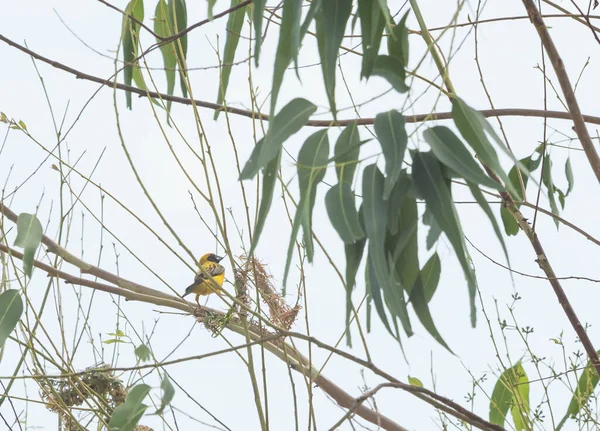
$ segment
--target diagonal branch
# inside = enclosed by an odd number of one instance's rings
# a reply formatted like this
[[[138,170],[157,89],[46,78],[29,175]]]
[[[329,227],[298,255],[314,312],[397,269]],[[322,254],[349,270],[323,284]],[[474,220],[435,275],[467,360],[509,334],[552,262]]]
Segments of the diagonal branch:
[[[559,82],[574,123],[574,128],[598,181],[600,182],[600,159],[591,139],[572,87],[564,64],[550,35],[542,17],[533,0],[522,0],[530,19],[537,31],[548,56],[551,61]]]

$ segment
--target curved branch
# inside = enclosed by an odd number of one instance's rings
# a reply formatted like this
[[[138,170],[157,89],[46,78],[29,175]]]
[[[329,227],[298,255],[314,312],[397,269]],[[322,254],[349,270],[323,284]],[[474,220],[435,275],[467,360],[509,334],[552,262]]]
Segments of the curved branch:
[[[0,34],[0,40],[40,61],[71,74],[77,78],[97,83],[108,87],[130,92],[142,97],[147,97],[160,99],[186,105],[192,105],[217,111],[225,111],[232,114],[250,118],[269,121],[268,115],[243,109],[226,106],[200,100],[196,100],[152,91],[148,91],[88,74],[47,58],[11,40]],[[573,116],[568,112],[530,109],[510,108],[503,109],[488,109],[479,111],[484,117],[518,116],[572,120]],[[373,125],[375,118],[360,118],[362,119],[332,120],[309,120],[305,126],[316,127],[346,126],[354,121],[359,125]],[[453,119],[451,112],[406,115],[406,123],[418,123],[427,121]],[[592,124],[600,125],[600,117],[588,115],[582,115],[583,121]]]

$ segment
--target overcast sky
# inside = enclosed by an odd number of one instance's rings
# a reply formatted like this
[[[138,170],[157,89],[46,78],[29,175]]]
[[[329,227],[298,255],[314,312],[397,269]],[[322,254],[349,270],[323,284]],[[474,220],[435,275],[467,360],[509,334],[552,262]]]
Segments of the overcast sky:
[[[71,188],[82,200],[75,205],[67,248],[92,263],[153,288],[169,290],[141,261],[179,292],[191,282],[193,272],[109,196],[102,202],[99,190],[84,179],[90,177],[142,219],[190,264],[194,265],[158,217],[133,175],[118,135],[116,111],[128,152],[150,196],[196,257],[209,251],[223,252],[195,212],[190,192],[212,230],[216,226],[211,212],[177,165],[163,132],[186,169],[203,190],[206,186],[204,172],[178,132],[199,152],[198,136],[191,107],[173,104],[172,115],[178,129],[167,127],[164,112],[158,110],[156,119],[148,100],[133,96],[133,110],[126,110],[124,93],[104,87],[94,96],[98,85],[36,61],[58,124],[67,108],[65,130],[76,122],[61,150],[80,174],[70,173]],[[472,379],[488,375],[482,386],[491,395],[499,364],[479,300],[477,329],[470,326],[466,280],[448,242],[444,239],[435,247],[442,260],[442,278],[431,308],[437,327],[456,355],[439,346],[411,315],[415,336],[402,340],[406,359],[374,315],[367,343],[375,365],[405,382],[408,375],[418,377],[426,386],[470,409],[465,397],[472,391]],[[37,212],[50,237],[55,238],[59,221],[60,178],[46,150],[57,152],[52,116],[31,58],[1,42],[0,108],[8,117],[23,121],[38,144],[15,130],[7,131],[0,155],[0,179],[6,194],[23,184],[5,203],[16,212]],[[563,334],[567,356],[581,348],[547,281],[515,275],[513,286],[509,273],[470,247],[486,312],[505,366],[522,359],[531,380],[550,376],[549,364],[558,372],[567,370],[562,348],[551,340]],[[120,32],[121,15],[98,2],[52,1],[14,2],[0,14],[1,34],[44,56],[95,76],[109,78],[115,69],[114,58]],[[496,108],[544,108],[540,41],[528,18],[484,24],[479,29],[480,65]],[[168,367],[169,373],[198,403],[231,430],[260,429],[246,367],[234,353]],[[186,338],[169,359],[202,354],[245,342],[243,338],[225,330],[227,340],[216,338],[189,316],[170,314],[144,303],[119,302],[132,326],[119,323],[137,346],[150,332],[153,354],[161,361]],[[573,149],[551,147],[554,182],[565,191],[564,163],[570,155],[576,185],[561,216],[598,238],[598,184],[577,141],[564,141],[575,136],[570,121],[548,119],[547,140]],[[202,124],[218,167],[224,202],[247,239],[246,217],[234,163],[233,138],[242,164],[263,131],[248,118],[230,115],[231,137],[223,113],[215,123],[212,110],[200,109]],[[308,320],[312,336],[334,345],[344,331],[344,288],[321,250],[317,248],[314,265],[305,265],[307,314],[302,313],[293,329],[305,333]],[[359,81],[360,57],[349,53],[340,57],[341,70],[362,118],[395,108],[407,115],[449,111],[449,102],[420,80],[407,80],[413,86],[408,97],[392,92],[364,105],[389,87],[381,78]],[[582,113],[598,116],[598,44],[587,27],[562,17],[546,21],[573,82],[590,59],[576,90]],[[537,233],[558,276],[584,276],[598,279],[598,248],[566,225],[557,230],[549,216],[537,215]],[[490,108],[476,69],[473,29],[468,26],[447,32],[441,42],[446,58],[451,57],[450,76],[459,95],[476,110]],[[225,45],[224,19],[190,32],[188,56],[194,98],[216,102],[219,73],[214,48]],[[118,299],[96,293],[89,316],[91,328],[72,362],[79,371],[100,361],[111,362],[115,345],[100,344],[116,329]],[[315,119],[331,119],[323,87],[315,39],[307,35],[299,60],[300,81],[288,70],[277,106],[302,96],[319,106]],[[279,187],[256,255],[269,266],[277,286],[281,287],[290,227]],[[400,390],[384,389],[377,397],[377,409],[409,429],[438,429],[441,423],[433,408]],[[270,429],[293,429],[293,396],[288,370],[280,360],[266,354]],[[467,239],[494,261],[505,264],[502,250],[483,212],[474,204],[457,205]],[[597,348],[600,344],[596,308],[600,295],[594,282],[567,279],[562,283],[582,322],[592,325],[588,333]],[[530,155],[543,139],[543,119],[503,117],[503,124],[514,152],[520,158]],[[322,373],[356,397],[364,385],[375,386],[381,380],[345,359],[332,357]],[[314,212],[314,230],[342,272],[345,267],[343,245],[330,224],[322,201],[327,187],[321,185]],[[270,24],[258,70],[252,65],[252,81],[260,104],[269,96],[278,26]],[[173,403],[179,429],[225,428],[177,389]],[[506,240],[514,270],[541,276],[529,241],[522,233]],[[242,62],[232,72],[227,99],[232,106],[250,108],[248,62]],[[61,303],[68,349],[73,345],[73,328],[81,323],[74,288],[60,283]],[[14,400],[16,411],[27,410],[27,428],[56,429],[56,416],[38,404]],[[313,401],[318,429],[328,429],[345,413],[316,388]],[[420,5],[429,28],[448,24],[456,10],[456,2],[421,1]],[[513,312],[520,326],[535,328],[527,338],[529,348],[544,361],[538,375],[520,335],[513,330],[499,331],[497,316],[513,324],[508,308],[519,293]],[[494,1],[486,3],[481,18],[525,16],[522,2]],[[563,416],[570,394],[567,385],[556,382],[549,386],[555,421]],[[300,375],[293,373],[301,430],[308,425],[307,389]],[[338,68],[337,102],[343,120],[357,117]],[[55,303],[57,296],[52,294],[43,321],[50,337],[60,345]],[[32,303],[39,305],[49,279],[37,269],[27,291]],[[19,357],[19,348],[9,341],[0,366],[0,376],[10,376]],[[227,213],[228,238],[233,256],[242,254],[242,245],[231,216]],[[410,35],[411,69],[421,61],[425,47],[418,35]],[[296,169],[291,158],[283,158],[284,179],[297,197]],[[113,366],[135,365],[132,345],[121,344]],[[305,128],[287,142],[285,147],[294,158],[305,138],[317,129]],[[37,385],[17,382],[10,395],[39,399]],[[206,2],[188,2],[189,23],[206,18]],[[422,138],[423,127],[408,126],[411,148],[428,149]],[[294,260],[286,300],[294,305],[299,273]],[[481,390],[477,390],[474,411],[486,418],[489,400]],[[425,58],[418,72],[432,80],[438,77],[430,57]],[[236,60],[247,59],[249,26],[245,25]],[[457,22],[474,20],[476,1],[464,5]],[[542,401],[543,387],[537,382],[531,384],[532,409]],[[548,85],[547,109],[566,110]],[[457,202],[474,200],[461,186],[452,187]],[[362,268],[353,299],[358,304],[365,290]],[[423,265],[429,255],[424,246],[425,229],[420,225],[420,258]],[[327,357],[327,352],[312,348],[312,360],[320,367]],[[153,69],[152,76],[161,91],[166,89],[163,71]],[[145,24],[152,25],[154,2],[145,2]],[[365,358],[355,326],[353,354]],[[161,429],[159,418],[146,415],[140,423]],[[161,68],[161,56],[156,50],[148,59],[150,67]],[[246,183],[252,210],[256,204],[255,184]],[[361,158],[378,153],[373,141],[364,148]],[[0,409],[5,418],[15,418],[7,402]],[[160,382],[155,372],[145,382],[158,389]],[[560,91],[550,64],[546,60],[550,82]],[[215,296],[207,304],[223,310],[225,305]],[[361,40],[347,37],[343,45],[354,48]],[[145,48],[155,41],[145,32],[141,39]],[[73,199],[66,188],[63,192],[67,209]],[[335,182],[334,169],[328,170],[325,182]],[[537,188],[530,185],[528,199],[534,201]],[[330,143],[335,142],[339,129],[329,131]],[[403,2],[391,2],[392,13],[398,11]],[[418,25],[411,14],[407,24],[414,30]],[[552,428],[547,407],[544,428]],[[101,214],[107,230],[102,231],[97,219]],[[228,3],[220,1],[214,11],[224,10]],[[227,261],[227,279],[232,282],[232,269]],[[92,295],[83,287],[85,306]],[[550,208],[543,193],[540,206]],[[591,136],[597,136],[597,128],[589,126]],[[558,13],[546,5],[544,13]],[[126,1],[112,3],[125,9]],[[371,135],[362,127],[361,138]],[[308,346],[297,344],[308,355]],[[78,275],[71,266],[62,268]]]

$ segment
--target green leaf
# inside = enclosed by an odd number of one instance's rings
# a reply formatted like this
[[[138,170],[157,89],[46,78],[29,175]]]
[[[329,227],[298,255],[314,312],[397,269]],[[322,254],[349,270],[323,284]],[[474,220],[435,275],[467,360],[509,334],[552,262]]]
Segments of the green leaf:
[[[471,322],[474,328],[476,321],[475,298],[477,283],[475,274],[471,259],[466,248],[463,234],[459,218],[451,196],[450,190],[445,181],[441,171],[440,164],[431,152],[425,153],[415,153],[413,157],[413,169],[412,174],[414,183],[418,193],[424,197],[427,209],[431,214],[452,245],[465,275],[468,287],[471,317]]]
[[[376,283],[371,280],[373,298],[377,309],[377,295],[381,289],[384,293],[387,306],[393,317],[400,319],[408,336],[413,335],[408,319],[401,281],[396,276],[395,272],[390,275],[385,248],[385,243],[387,224],[387,201],[383,199],[384,183],[384,178],[375,163],[366,167],[363,172],[362,194],[363,199],[364,222],[366,234],[369,240],[369,258],[371,262],[372,270],[371,278],[375,277]],[[380,317],[382,313],[378,310]]]
[[[176,73],[177,59],[173,43],[160,45],[160,49],[163,59],[163,65],[165,70],[167,83],[167,94],[174,95],[175,77]],[[168,10],[168,6],[166,0],[159,0],[155,9],[154,28],[154,32],[161,37],[170,37],[173,33]],[[172,101],[168,99],[167,104],[167,112],[170,112]],[[170,116],[167,114],[167,120],[170,125]],[[157,38],[157,43],[161,43],[161,40]]]
[[[588,361],[579,378],[576,390],[571,399],[565,415],[556,428],[557,431],[561,429],[564,424],[569,417],[574,418],[578,415],[583,408],[587,405],[589,400],[598,384],[600,378],[594,367],[592,362]]]
[[[329,218],[334,228],[345,244],[351,244],[362,238],[364,234],[359,224],[358,213],[355,206],[355,197],[350,184],[344,181],[335,185],[329,189],[326,195],[325,200],[326,207]]]
[[[24,248],[23,269],[26,275],[31,279],[33,268],[33,262],[35,253],[42,240],[43,234],[43,229],[41,223],[35,215],[26,213],[22,213],[18,215],[17,224],[17,236],[14,243],[15,246]]]
[[[423,136],[426,142],[430,145],[433,152],[439,161],[450,168],[462,178],[473,183],[483,185],[495,189],[504,190],[498,183],[487,176],[461,141],[449,128],[442,126],[436,126],[428,129],[423,132]]]
[[[224,103],[230,76],[235,58],[235,54],[244,22],[245,12],[247,6],[240,8],[229,14],[226,29],[227,33],[223,57],[223,64],[220,77],[220,84],[218,90],[217,104],[220,105]],[[231,7],[237,6],[245,0],[231,0]],[[215,121],[217,119],[220,112],[219,110],[215,110],[214,117]]]
[[[104,340],[103,343],[104,344],[108,345],[118,343],[125,343],[125,341],[117,338],[113,338],[113,339]]]
[[[441,262],[437,253],[437,252],[430,257],[420,272],[422,284],[423,284],[423,290],[426,302],[430,302],[437,289],[439,282],[441,271]]]
[[[252,20],[254,25],[254,29],[255,45],[254,53],[255,67],[259,67],[259,60],[260,52],[262,44],[262,27],[263,15],[266,3],[266,0],[254,0],[252,4],[253,14]]]
[[[315,202],[317,185],[323,180],[326,173],[329,150],[329,142],[326,128],[313,134],[307,138],[299,153],[297,162],[298,168],[298,176],[301,200],[303,201],[303,205],[299,207],[303,214],[302,219],[302,223],[304,234],[304,240],[308,261],[311,262],[314,254],[314,249],[312,237],[312,213]]]
[[[412,287],[419,273],[418,246],[418,214],[416,200],[413,196],[404,195],[402,203],[400,207],[399,214],[395,216],[398,234],[394,235],[388,236],[388,254],[391,254],[394,269],[407,292],[409,294]]]
[[[300,200],[297,207],[288,249],[283,284],[285,288],[294,246],[299,228],[302,224],[304,235],[304,244],[308,261],[312,262],[314,251],[312,236],[312,212],[315,202],[317,185],[324,179],[326,171],[329,152],[329,143],[326,128],[313,134],[307,138],[299,153],[297,164],[300,193]]]
[[[139,66],[133,62],[138,54],[138,46],[140,25],[129,18],[129,14],[136,18],[139,22],[143,22],[144,16],[144,11],[143,0],[130,0],[124,12],[122,23],[122,30],[121,39],[123,58],[125,65],[123,69],[124,73],[124,81],[125,85],[131,86],[134,75],[134,68]],[[126,92],[126,105],[130,110],[132,106],[132,97],[130,92]]]
[[[148,346],[144,344],[140,344],[135,350],[135,354],[137,358],[141,361],[145,362],[149,360],[151,356],[151,351]]]
[[[275,59],[271,97],[270,115],[274,115],[278,96],[285,72],[292,59],[296,59],[300,44],[300,23],[302,12],[302,0],[288,0],[283,3],[283,7],[279,38]]]
[[[439,332],[434,322],[428,305],[428,301],[425,290],[424,283],[421,272],[418,276],[410,292],[410,301],[417,316],[422,325],[435,340],[441,345],[446,348],[449,352],[453,353],[452,351]]]
[[[406,169],[402,169],[399,178],[394,187],[388,199],[388,224],[387,228],[391,235],[396,235],[399,229],[403,229],[399,225],[399,219],[401,208],[407,194],[411,191],[412,185],[410,178],[407,173]]]
[[[23,311],[23,303],[18,290],[14,289],[8,289],[0,294],[0,349],[4,348],[5,342],[16,326],[19,321]]]
[[[397,25],[393,27],[391,34],[388,37],[388,54],[393,57],[399,59],[404,69],[408,65],[409,55],[408,30],[406,26],[406,21],[410,11],[407,11]]]
[[[368,296],[372,299],[376,310],[381,320],[385,327],[392,336],[392,337],[396,338],[396,336],[391,329],[386,313],[383,302],[382,291],[381,293],[382,288],[375,274],[376,270],[375,270],[373,261],[369,253],[367,256],[367,261],[365,271],[365,282]]]
[[[385,17],[378,0],[358,0],[358,14],[360,18],[362,41],[363,55],[361,73],[361,78],[364,77],[368,78],[372,72],[374,61],[378,54],[385,25]]]
[[[399,178],[402,168],[402,164],[408,141],[407,134],[405,128],[405,117],[394,109],[377,115],[374,122],[374,128],[382,149],[386,163],[386,172],[385,185],[383,197],[386,201],[389,197],[393,188]]]
[[[506,208],[502,205],[500,210],[505,232],[508,236],[512,236],[517,235],[519,231],[519,227],[518,223]]]
[[[132,388],[127,395],[124,403],[115,408],[109,422],[109,427],[110,431],[132,431],[143,415],[148,406],[142,403],[142,402],[149,392],[151,387],[145,384],[139,384]]]
[[[171,26],[175,34],[187,29],[187,10],[185,0],[168,0],[168,7],[170,16]],[[173,42],[175,51],[178,61],[178,67],[180,74],[180,86],[182,91],[183,97],[187,97],[187,93],[186,80],[187,72],[185,69],[187,54],[187,35],[186,33]]]
[[[378,76],[384,78],[391,85],[393,89],[400,93],[408,92],[409,88],[405,83],[406,76],[404,68],[400,59],[385,55],[378,55],[374,60],[370,76]]]
[[[161,384],[161,388],[163,392],[162,394],[161,401],[159,409],[154,413],[158,415],[161,415],[166,407],[166,406],[170,404],[175,394],[175,390],[166,373],[165,373],[162,379]]]
[[[491,133],[498,142],[500,147],[506,152],[508,151],[497,137],[488,122],[481,114],[470,107],[459,98],[454,98],[452,105],[452,116],[457,127],[463,137],[475,151],[479,159],[500,178],[511,194],[515,194],[516,190],[512,185],[508,177],[501,166],[496,152],[485,132]]]
[[[509,269],[511,268],[510,260],[506,245],[499,226],[497,221],[495,218],[490,206],[485,198],[483,194],[477,185],[467,181],[470,190],[473,196],[476,200],[479,205],[487,216],[491,223],[494,231],[502,247]],[[509,215],[514,221],[514,217]],[[512,278],[512,271],[510,271],[511,276]]]
[[[358,161],[361,143],[360,140],[360,135],[356,121],[353,121],[345,127],[337,139],[334,149],[336,172],[339,182],[347,182],[351,184],[353,180]]]
[[[299,131],[306,123],[310,117],[316,110],[316,106],[305,99],[300,98],[296,98],[283,107],[281,111],[271,120],[267,134],[256,145],[249,159],[246,163],[240,175],[240,179],[252,179],[258,172],[262,168],[277,157],[281,152],[281,148],[284,142],[292,135]]]
[[[570,160],[570,157],[568,157],[565,166],[565,173],[567,180],[568,184],[568,188],[566,194],[565,192],[565,197],[568,196],[573,189],[574,185],[574,177],[572,168]]]
[[[433,216],[431,212],[426,209],[423,215],[423,223],[430,227],[426,239],[426,245],[428,251],[435,245],[439,238],[442,232],[440,227]]]
[[[409,374],[408,379],[408,381],[410,385],[421,387],[423,387],[423,383],[417,378],[415,377],[411,377]]]
[[[549,201],[551,212],[556,215],[560,214],[558,208],[554,194],[555,194],[555,190],[554,185],[552,179],[552,163],[548,154],[545,154],[543,162],[543,171],[542,180],[547,189],[547,196]],[[558,230],[559,226],[559,222],[557,218],[553,218],[555,224]]]
[[[352,0],[339,0],[335,1],[324,1],[316,18],[316,34],[325,88],[326,92],[334,119],[337,118],[336,113],[335,95],[336,67],[339,49],[343,38],[346,25],[352,10]]]
[[[352,306],[351,301],[351,297],[355,282],[356,275],[360,264],[366,243],[366,237],[352,244],[346,244],[345,247],[346,268],[345,272],[346,280],[346,326],[347,342],[349,346],[351,346],[350,331],[349,329],[350,325],[351,310]]]
[[[529,385],[527,376],[520,362],[514,366],[504,371],[501,375],[496,383],[490,399],[490,409],[489,420],[494,424],[504,426],[507,413],[510,408],[515,419],[515,413],[518,417],[517,422],[521,421],[521,428],[515,423],[518,429],[523,429],[521,412],[526,420],[529,413]]]
[[[280,167],[281,157],[281,152],[280,150],[277,156],[267,164],[263,170],[262,191],[258,214],[254,230],[249,254],[252,255],[255,249],[264,226],[272,202],[275,185],[277,178],[278,171]]]

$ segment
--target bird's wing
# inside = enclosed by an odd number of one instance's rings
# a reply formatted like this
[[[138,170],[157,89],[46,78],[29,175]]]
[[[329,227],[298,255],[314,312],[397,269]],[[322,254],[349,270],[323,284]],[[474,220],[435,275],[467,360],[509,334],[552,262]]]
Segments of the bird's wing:
[[[206,271],[210,276],[215,277],[219,275],[224,273],[225,269],[223,266],[219,265],[215,265],[208,268],[205,268]],[[195,284],[198,284],[206,280],[209,280],[209,278],[205,276],[204,272],[200,271],[196,274],[194,281]]]

